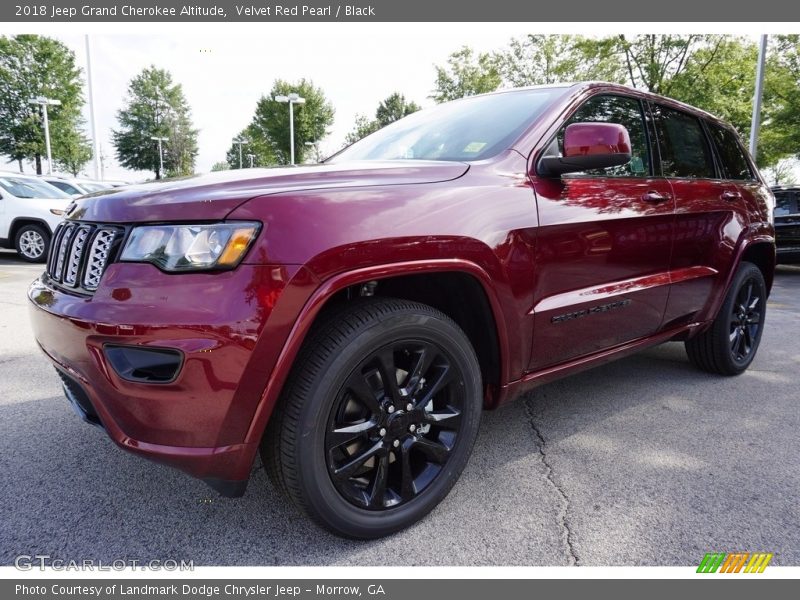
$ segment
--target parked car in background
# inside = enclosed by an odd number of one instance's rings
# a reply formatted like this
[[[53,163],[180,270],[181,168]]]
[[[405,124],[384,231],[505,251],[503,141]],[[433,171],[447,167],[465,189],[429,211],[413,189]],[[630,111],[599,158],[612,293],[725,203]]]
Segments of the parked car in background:
[[[75,198],[84,195],[89,192],[89,190],[80,185],[76,180],[53,176],[42,176],[41,179],[65,193]]]
[[[102,427],[120,447],[187,471],[227,496],[243,495],[259,448],[268,474],[299,509],[338,535],[373,539],[417,522],[447,495],[470,457],[482,414],[543,383],[672,339],[684,342],[690,362],[702,370],[731,377],[747,370],[760,344],[775,262],[772,195],[732,127],[707,113],[678,102],[623,86],[592,83],[509,90],[450,102],[412,114],[360,140],[319,165],[229,171],[140,185],[79,199],[56,233],[46,270],[28,289],[35,338],[62,378],[67,398],[86,421]]]
[[[63,218],[64,212],[72,200],[72,197],[38,177],[0,173],[0,248],[14,248],[24,260],[31,262],[45,262],[52,233]]]
[[[94,192],[113,188],[115,185],[111,182],[104,182],[86,179],[64,177],[53,175],[48,175],[40,177],[45,181],[73,197],[77,197]]]
[[[775,209],[775,220],[777,255],[777,259],[779,263],[787,264],[800,263],[800,186],[777,186],[772,188],[776,200]]]

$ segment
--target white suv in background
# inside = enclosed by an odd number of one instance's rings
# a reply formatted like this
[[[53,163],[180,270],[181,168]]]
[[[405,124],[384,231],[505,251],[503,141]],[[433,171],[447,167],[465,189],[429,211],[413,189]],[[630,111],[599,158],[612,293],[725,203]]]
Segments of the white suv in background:
[[[39,178],[9,173],[0,173],[0,247],[16,249],[20,256],[28,262],[45,262],[52,232],[63,217],[65,210],[72,200],[70,196]]]

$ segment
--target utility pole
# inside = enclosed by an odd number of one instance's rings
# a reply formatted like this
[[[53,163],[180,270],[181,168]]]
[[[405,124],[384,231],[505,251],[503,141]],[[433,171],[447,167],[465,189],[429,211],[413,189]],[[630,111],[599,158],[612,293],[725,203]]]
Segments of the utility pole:
[[[286,102],[289,106],[289,117],[290,139],[290,164],[295,165],[294,130],[293,104],[303,105],[307,101],[296,93],[289,93],[291,94],[275,96],[273,101],[280,102]]]
[[[249,141],[242,138],[236,138],[233,140],[234,144],[238,144],[239,156],[239,169],[243,169],[243,161],[242,146],[249,144]]]
[[[159,173],[157,179],[162,179],[164,171],[163,158],[162,142],[166,142],[170,139],[166,137],[151,136],[151,140],[157,141],[158,145],[159,161]]]
[[[757,64],[756,77],[752,116],[750,134],[749,147],[750,153],[755,161],[756,156],[758,137],[760,125],[760,116],[762,103],[764,75],[768,36],[761,34],[760,39],[758,60]]]
[[[94,176],[96,180],[102,180],[103,174],[100,152],[100,144],[97,133],[97,128],[95,114],[95,109],[93,91],[93,83],[91,63],[91,51],[89,34],[85,36],[87,68],[87,86],[90,117],[91,132],[93,143],[93,154]]]
[[[46,152],[48,165],[47,174],[52,174],[52,165],[51,144],[49,130],[48,106],[57,106],[61,105],[61,101],[56,99],[51,99],[43,96],[39,96],[29,99],[29,104],[39,105],[42,106],[45,140]]]

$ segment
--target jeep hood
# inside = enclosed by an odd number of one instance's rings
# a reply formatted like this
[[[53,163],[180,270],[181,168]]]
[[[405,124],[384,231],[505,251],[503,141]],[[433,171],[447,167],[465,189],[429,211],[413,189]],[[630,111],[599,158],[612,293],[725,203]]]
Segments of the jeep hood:
[[[407,160],[403,161],[372,161],[261,169],[232,170],[191,177],[171,179],[98,192],[78,199],[75,208],[68,213],[71,219],[116,223],[156,221],[194,221],[223,219],[233,210],[253,197],[296,191],[335,188],[417,184],[441,182],[458,178],[468,171],[469,164],[456,162]]]

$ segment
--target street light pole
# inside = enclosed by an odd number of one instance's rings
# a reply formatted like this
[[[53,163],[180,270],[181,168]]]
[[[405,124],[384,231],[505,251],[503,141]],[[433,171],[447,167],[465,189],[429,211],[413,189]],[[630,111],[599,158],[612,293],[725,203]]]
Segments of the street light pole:
[[[761,35],[760,39],[754,96],[749,145],[750,153],[754,160],[756,157],[758,136],[760,124],[760,117],[762,101],[765,64],[765,60],[767,49],[767,35]]]
[[[293,105],[295,104],[302,105],[307,101],[296,93],[289,93],[291,94],[275,96],[274,99],[277,102],[285,102],[289,104],[289,118],[290,140],[290,164],[295,165],[294,131]]]
[[[93,91],[93,82],[91,60],[91,51],[89,34],[85,36],[87,68],[87,81],[88,101],[90,113],[90,120],[93,144],[93,153],[94,175],[95,179],[102,180],[103,172],[101,165],[100,148],[100,144],[97,132],[97,125],[95,115],[95,105]]]
[[[243,161],[242,146],[249,144],[249,141],[242,138],[236,138],[233,140],[234,144],[238,144],[239,154],[239,169],[243,169]]]
[[[29,99],[29,104],[33,104],[42,106],[44,127],[45,141],[48,168],[47,173],[52,175],[52,165],[51,146],[49,130],[48,106],[56,106],[61,105],[61,100],[51,99],[43,96],[39,96]]]
[[[247,156],[249,160],[249,168],[253,168],[254,166],[254,161],[255,155],[251,153],[250,152]]]
[[[162,142],[166,142],[170,139],[166,137],[151,136],[151,140],[157,141],[158,145],[159,161],[159,174],[158,179],[164,176],[163,175],[164,170],[163,159]]]

